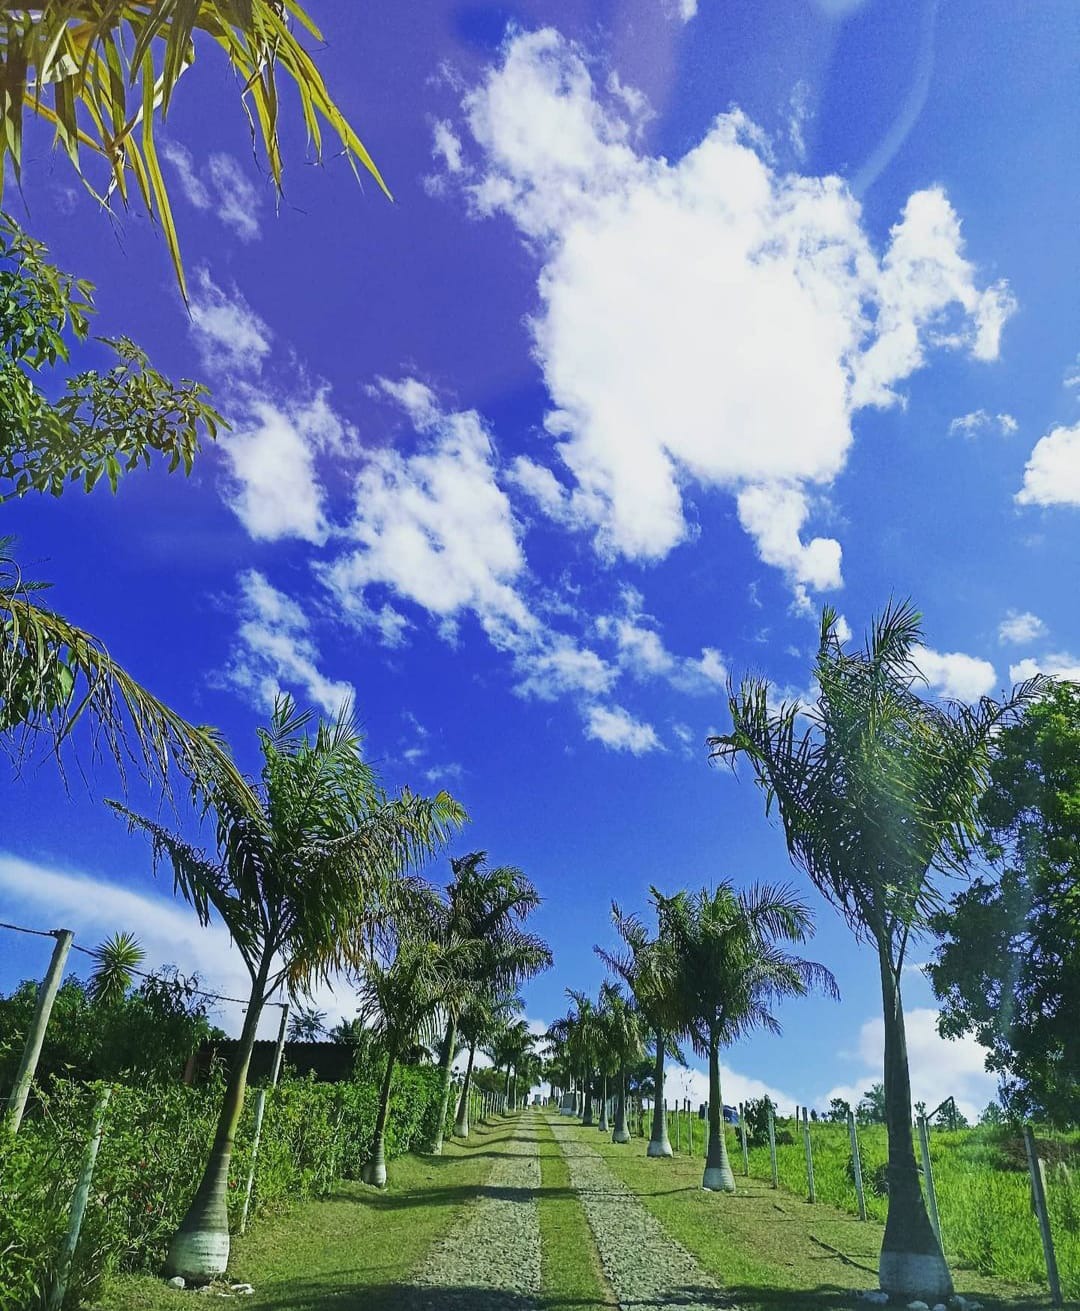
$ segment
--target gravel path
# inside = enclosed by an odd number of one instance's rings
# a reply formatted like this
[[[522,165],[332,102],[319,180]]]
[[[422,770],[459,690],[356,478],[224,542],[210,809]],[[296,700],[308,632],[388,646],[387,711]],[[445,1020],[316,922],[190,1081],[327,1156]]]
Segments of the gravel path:
[[[700,1266],[692,1255],[663,1229],[631,1190],[618,1178],[596,1150],[576,1138],[565,1123],[552,1116],[548,1122],[568,1163],[571,1186],[579,1195],[596,1242],[604,1272],[623,1311],[636,1311],[640,1308],[681,1308],[724,1307],[736,1311],[714,1281]]]
[[[497,1147],[500,1153],[480,1194],[446,1236],[434,1246],[413,1283],[408,1311],[540,1311],[541,1249],[537,1195],[542,1184],[533,1115],[522,1115],[514,1136]]]

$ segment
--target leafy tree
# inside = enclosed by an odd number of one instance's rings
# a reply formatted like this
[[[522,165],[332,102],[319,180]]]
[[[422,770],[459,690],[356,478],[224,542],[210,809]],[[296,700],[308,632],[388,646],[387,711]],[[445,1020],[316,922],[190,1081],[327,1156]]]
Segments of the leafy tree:
[[[887,1110],[885,1086],[882,1082],[874,1082],[869,1089],[865,1090],[856,1108],[856,1118],[860,1124],[865,1125],[887,1123]]]
[[[987,1066],[1002,1078],[1002,1097],[1010,1114],[1018,1118],[1036,1116],[1062,1126],[1080,1121],[1080,1032],[1076,1023],[1075,1000],[1080,993],[1080,684],[1054,681],[1017,721],[999,734],[988,787],[978,807],[987,831],[982,852],[996,872],[979,875],[931,920],[943,940],[927,973],[940,1001],[940,1030],[948,1038],[971,1032],[989,1052]]]
[[[248,969],[252,988],[240,1038],[234,1053],[214,1143],[201,1184],[169,1249],[168,1272],[199,1279],[225,1272],[229,1243],[226,1195],[230,1159],[244,1099],[249,1062],[260,1016],[269,997],[283,985],[296,994],[339,969],[359,966],[366,958],[374,928],[392,911],[407,874],[431,856],[465,815],[444,791],[431,800],[406,792],[388,799],[362,755],[362,740],[345,707],[333,723],[319,722],[313,737],[306,734],[311,715],[298,713],[290,697],[277,700],[269,728],[258,730],[263,761],[256,814],[248,807],[249,787],[240,795],[226,776],[211,785],[205,809],[214,813],[216,855],[208,855],[153,821],[111,802],[132,828],[151,838],[155,867],[164,860],[171,866],[175,889],[192,905],[203,925],[217,912]]]
[[[451,861],[452,879],[439,906],[437,931],[444,941],[467,940],[476,943],[475,963],[462,996],[462,1006],[468,1003],[470,992],[483,996],[514,989],[541,970],[550,967],[552,958],[548,945],[522,927],[526,918],[541,903],[538,893],[522,871],[512,866],[489,867],[485,852],[477,851]],[[431,1147],[434,1154],[441,1154],[461,1013],[459,1008],[448,1006],[440,1060],[442,1083],[442,1110]]]
[[[167,189],[158,160],[155,136],[156,119],[166,117],[181,76],[194,62],[198,49],[217,44],[235,75],[252,135],[261,139],[275,188],[281,190],[283,169],[278,129],[281,78],[289,82],[298,98],[309,140],[321,158],[323,121],[339,139],[356,172],[357,159],[386,191],[385,185],[368,152],[328,92],[314,60],[295,35],[296,25],[318,42],[322,36],[298,0],[194,0],[181,4],[129,4],[103,0],[42,0],[37,5],[12,2],[5,4],[0,36],[0,187],[9,158],[17,180],[21,180],[24,119],[29,112],[46,121],[87,188],[105,205],[114,191],[127,205],[132,175],[145,210],[161,222],[182,290],[183,272]],[[83,171],[86,154],[99,163],[107,185],[100,192]]]
[[[776,1106],[767,1095],[757,1099],[751,1099],[744,1103],[744,1114],[743,1118],[750,1144],[757,1146],[762,1146],[768,1143],[768,1117],[770,1109],[775,1113]]]
[[[846,1124],[851,1110],[850,1103],[839,1097],[830,1099],[829,1107],[825,1117],[829,1122]]]
[[[880,1286],[892,1295],[920,1297],[932,1304],[952,1295],[952,1281],[922,1195],[912,1133],[910,1084],[900,975],[912,935],[923,931],[941,904],[935,873],[964,869],[979,836],[978,801],[987,783],[994,738],[1041,685],[1025,684],[1000,705],[985,697],[975,706],[929,702],[915,658],[922,635],[919,616],[908,603],[890,605],[875,622],[862,649],[850,649],[840,638],[835,611],[825,609],[814,673],[820,696],[814,704],[776,701],[774,690],[765,679],[750,677],[728,696],[733,731],[708,739],[713,760],[747,760],[764,794],[767,811],[778,808],[790,855],[845,918],[858,939],[872,943],[878,957],[885,1028],[884,1081],[889,1148],[889,1208],[879,1267]]]
[[[719,1051],[759,1027],[780,1034],[780,1026],[772,1011],[778,1002],[819,990],[838,999],[836,981],[826,967],[789,953],[780,944],[805,942],[814,933],[810,910],[785,886],[758,885],[741,892],[725,881],[714,889],[662,898],[652,889],[669,934],[676,970],[676,992],[683,1025],[697,1054],[707,1060],[709,1075],[709,1140],[702,1187],[709,1190],[735,1192],[735,1182],[727,1154],[719,1064]]]
[[[436,894],[431,889],[416,889],[401,903],[392,918],[387,948],[368,957],[362,964],[358,988],[360,1017],[380,1037],[386,1060],[371,1156],[364,1170],[364,1181],[378,1187],[386,1186],[385,1139],[393,1076],[396,1064],[432,1023],[441,1007],[459,1008],[467,991],[467,976],[475,961],[477,946],[474,940],[445,937],[440,931],[440,909]],[[445,1119],[445,1102],[439,1106]]]
[[[117,363],[104,373],[86,369],[57,383],[53,372],[67,364],[72,346],[87,339],[93,288],[49,264],[44,246],[28,238],[10,218],[0,217],[0,502],[35,491],[58,495],[74,485],[91,491],[103,477],[114,490],[121,475],[160,456],[170,468],[189,470],[202,438],[215,436],[220,420],[198,383],[171,383],[130,343],[120,340],[107,343]],[[94,754],[103,748],[122,774],[132,759],[167,785],[172,770],[193,781],[217,772],[229,774],[237,790],[243,785],[216,733],[189,724],[118,666],[98,639],[37,602],[43,585],[25,578],[12,551],[13,539],[0,537],[0,740],[16,759],[42,737],[59,753],[79,723],[89,724]]]
[[[325,1023],[327,1014],[313,1006],[301,1005],[292,1010],[289,1021],[287,1033],[288,1040],[294,1042],[316,1042],[327,1034]]]

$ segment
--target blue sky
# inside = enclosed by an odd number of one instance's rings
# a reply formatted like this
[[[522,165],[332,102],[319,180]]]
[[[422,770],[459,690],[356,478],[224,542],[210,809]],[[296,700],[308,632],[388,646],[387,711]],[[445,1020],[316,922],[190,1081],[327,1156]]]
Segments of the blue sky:
[[[813,954],[837,973],[844,1001],[791,1004],[783,1039],[757,1037],[728,1054],[727,1101],[767,1086],[789,1101],[816,1102],[881,1077],[875,964],[789,863],[754,787],[706,764],[704,736],[725,724],[724,679],[751,669],[805,692],[820,606],[834,604],[856,637],[891,595],[911,595],[925,615],[924,670],[934,693],[970,699],[1032,672],[1080,668],[1075,592],[1080,494],[1079,118],[1069,89],[1080,46],[1080,11],[1053,0],[1022,12],[1001,0],[900,5],[879,0],[785,0],[765,6],[670,0],[475,5],[432,2],[399,7],[312,4],[329,42],[320,59],[329,85],[383,169],[396,203],[356,183],[342,158],[309,167],[296,115],[285,122],[286,192],[280,206],[252,149],[234,87],[208,50],[181,85],[164,136],[193,304],[183,309],[160,237],[136,211],[109,221],[76,191],[64,160],[40,137],[27,166],[25,221],[64,265],[97,282],[101,333],[128,332],[168,372],[206,379],[234,428],[185,483],[156,472],[132,476],[118,494],[6,507],[26,569],[55,583],[51,599],[181,712],[224,729],[243,764],[254,764],[254,729],[279,686],[325,711],[351,694],[388,784],[453,790],[474,818],[456,847],[522,866],[547,899],[537,920],[556,950],[557,968],[528,990],[529,1016],[546,1022],[565,1009],[564,986],[597,986],[611,900],[643,910],[649,888],[793,878],[820,916]],[[5,789],[0,916],[47,928],[61,919],[89,944],[115,928],[134,928],[152,952],[234,992],[241,979],[220,935],[202,932],[150,873],[146,849],[98,804],[117,789],[104,771],[65,791],[48,762]],[[936,1040],[932,994],[916,970],[906,980],[915,1095],[981,1108],[994,1091],[975,1044]],[[41,969],[42,946],[4,936],[0,987]]]

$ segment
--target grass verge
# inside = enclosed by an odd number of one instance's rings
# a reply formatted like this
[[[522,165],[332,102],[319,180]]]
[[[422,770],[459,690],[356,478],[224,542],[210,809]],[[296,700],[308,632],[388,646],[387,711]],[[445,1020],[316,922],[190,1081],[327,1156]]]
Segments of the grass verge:
[[[560,1311],[579,1311],[599,1307],[617,1308],[617,1303],[604,1277],[592,1233],[578,1195],[570,1188],[569,1168],[544,1115],[535,1115],[542,1186],[538,1204],[541,1239],[541,1276],[543,1301],[546,1307]]]
[[[402,1287],[485,1180],[502,1144],[512,1137],[516,1126],[510,1121],[475,1127],[467,1141],[447,1140],[442,1157],[408,1155],[388,1164],[389,1186],[381,1192],[352,1181],[340,1181],[329,1198],[300,1204],[284,1214],[262,1220],[247,1236],[234,1239],[229,1278],[254,1284],[255,1294],[242,1300],[245,1307],[283,1311],[388,1311],[401,1305]],[[128,1276],[110,1280],[94,1304],[95,1311],[177,1311],[177,1294],[156,1278]]]
[[[872,1222],[863,1223],[824,1203],[810,1204],[764,1182],[741,1176],[741,1155],[734,1159],[737,1189],[736,1195],[707,1193],[701,1189],[702,1160],[678,1156],[669,1160],[646,1158],[646,1144],[638,1139],[620,1147],[591,1134],[587,1138],[672,1236],[679,1240],[731,1295],[742,1311],[850,1311],[855,1290],[877,1287],[877,1261],[884,1226]],[[982,1302],[987,1311],[1028,1311],[1049,1306],[1049,1299],[1034,1289],[1013,1287],[958,1268],[953,1272],[959,1291]]]

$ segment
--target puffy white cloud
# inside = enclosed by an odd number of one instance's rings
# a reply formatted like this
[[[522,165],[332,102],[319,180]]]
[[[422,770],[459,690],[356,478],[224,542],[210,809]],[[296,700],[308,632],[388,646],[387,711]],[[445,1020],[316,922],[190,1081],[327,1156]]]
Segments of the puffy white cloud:
[[[703,647],[699,658],[677,656],[668,650],[651,617],[642,613],[643,597],[634,587],[624,587],[621,596],[623,614],[600,615],[595,622],[597,633],[615,644],[618,666],[640,680],[663,678],[679,691],[692,694],[705,694],[726,683],[728,673],[722,654],[714,647]]]
[[[972,702],[994,690],[998,678],[993,666],[986,660],[958,652],[941,653],[924,646],[918,646],[913,649],[912,658],[931,688],[943,697]]]
[[[270,584],[264,575],[253,569],[240,575],[240,623],[237,645],[225,674],[225,681],[244,692],[262,709],[272,709],[275,698],[284,687],[301,690],[301,701],[312,702],[328,715],[335,715],[344,701],[355,702],[355,690],[349,682],[329,678],[319,669],[320,653],[311,637],[308,617],[296,602]]]
[[[190,152],[178,142],[167,141],[162,148],[163,155],[176,171],[185,197],[194,208],[203,211],[212,211],[244,241],[255,240],[260,234],[258,212],[261,206],[261,198],[234,157],[223,152],[215,152],[209,156],[201,175]]]
[[[591,696],[607,693],[619,673],[591,649],[581,647],[571,638],[563,634],[553,634],[536,645],[530,644],[519,653],[515,665],[524,675],[515,690],[525,696],[532,696],[545,700],[553,700],[568,693],[582,693]]]
[[[794,1106],[799,1100],[799,1092],[790,1093],[756,1078],[744,1075],[722,1061],[719,1069],[723,1102],[728,1106],[737,1106],[743,1102],[768,1096],[781,1114],[791,1114]],[[709,1100],[709,1080],[707,1071],[695,1066],[687,1068],[671,1065],[665,1075],[665,1091],[669,1101],[680,1102],[689,1096],[692,1111],[696,1112],[701,1105]],[[695,1142],[701,1142],[695,1127]]]
[[[995,427],[1004,436],[1011,436],[1017,432],[1019,426],[1016,420],[1011,414],[1003,413],[992,415],[983,408],[954,418],[949,424],[949,436],[962,435],[970,438]]]
[[[1025,644],[1045,636],[1048,630],[1044,622],[1032,612],[1018,612],[1010,609],[998,627],[998,636],[1001,643]]]
[[[996,1094],[996,1077],[985,1071],[986,1050],[970,1037],[952,1040],[942,1038],[937,1030],[938,1011],[930,1008],[916,1008],[906,1011],[905,1019],[913,1101],[925,1101],[931,1110],[953,1095],[961,1112],[973,1122]],[[840,1097],[854,1106],[873,1082],[882,1082],[884,1061],[884,1022],[880,1019],[869,1019],[861,1027],[855,1060],[864,1068],[845,1084],[838,1084],[821,1094],[817,1106],[824,1110],[833,1097]]]
[[[235,419],[233,429],[220,440],[232,476],[225,497],[251,537],[257,540],[299,539],[320,545],[329,533],[324,506],[325,495],[315,467],[318,453],[339,448],[348,432],[322,392],[305,399],[272,400],[249,393],[245,412]]]
[[[1025,681],[1041,674],[1054,678],[1080,683],[1080,658],[1066,652],[1050,653],[1042,658],[1026,658],[1010,666],[1010,679],[1014,682]]]
[[[635,149],[638,114],[594,84],[583,55],[551,29],[518,35],[463,103],[468,142],[454,177],[479,215],[506,213],[538,254],[540,304],[531,326],[553,406],[545,421],[570,484],[542,475],[535,461],[518,462],[514,475],[544,509],[562,522],[590,526],[602,555],[660,559],[687,537],[684,491],[694,483],[732,489],[762,553],[802,589],[839,585],[841,548],[829,538],[802,539],[810,485],[827,486],[845,464],[855,409],[896,403],[898,385],[923,363],[929,348],[965,348],[977,358],[993,358],[1012,301],[1003,285],[981,290],[962,250],[959,219],[937,187],[911,196],[880,259],[863,233],[858,205],[841,179],[780,176],[771,169],[759,131],[739,112],[720,116],[700,144],[675,163]],[[782,509],[783,531],[771,529],[766,510]]]
[[[257,374],[270,348],[272,334],[266,324],[250,307],[238,291],[228,297],[213,281],[207,269],[203,268],[197,271],[190,307],[192,332],[204,366],[211,372],[217,374],[231,372]]]
[[[664,749],[652,725],[634,719],[630,713],[620,706],[603,707],[597,705],[589,708],[586,713],[586,736],[601,742],[605,747],[618,751],[627,751],[636,756]]]
[[[1026,465],[1022,487],[1014,498],[1019,504],[1080,506],[1080,423],[1071,427],[1059,426],[1054,428],[1036,444]]]

